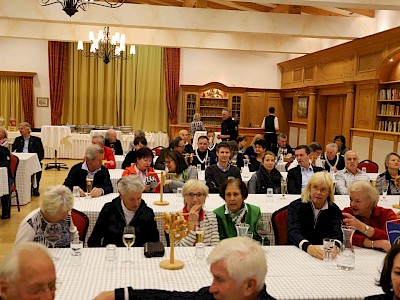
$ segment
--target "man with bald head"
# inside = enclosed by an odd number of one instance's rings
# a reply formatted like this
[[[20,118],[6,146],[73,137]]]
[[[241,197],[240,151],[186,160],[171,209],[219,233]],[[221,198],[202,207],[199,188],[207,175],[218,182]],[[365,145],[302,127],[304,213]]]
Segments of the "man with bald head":
[[[121,142],[117,138],[117,134],[115,130],[114,129],[110,129],[106,132],[105,137],[105,146],[106,146],[112,149],[114,153],[114,155],[123,155],[123,151]]]
[[[56,273],[53,261],[49,255],[46,247],[40,244],[32,242],[17,244],[4,259],[0,265],[0,298],[4,300],[11,300],[15,299],[22,300],[40,299],[43,300],[54,299],[56,290]]]
[[[179,137],[183,140],[184,144],[184,148],[183,152],[184,154],[188,153],[189,154],[193,153],[193,148],[191,144],[189,144],[187,140],[188,140],[189,135],[187,130],[181,130],[179,133]]]

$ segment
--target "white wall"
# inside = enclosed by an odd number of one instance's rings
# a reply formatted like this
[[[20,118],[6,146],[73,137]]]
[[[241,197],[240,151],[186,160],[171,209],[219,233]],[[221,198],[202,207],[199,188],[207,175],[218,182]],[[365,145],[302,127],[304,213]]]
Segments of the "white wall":
[[[393,11],[377,10],[375,14],[375,18],[377,23],[377,32],[385,31],[386,30],[400,26],[400,12],[398,11]]]
[[[181,60],[180,83],[186,85],[203,85],[212,82],[219,82],[227,86],[249,87],[253,88],[280,89],[281,83],[281,73],[276,64],[284,61],[290,58],[287,54],[278,54],[257,52],[218,50],[192,49],[181,49]]]
[[[16,39],[12,38],[0,38],[0,57],[3,57],[0,61],[0,71],[9,71],[34,72],[38,74],[33,78],[34,88],[34,122],[35,127],[40,127],[43,125],[50,125],[51,121],[50,112],[50,107],[45,108],[41,107],[36,107],[36,97],[50,97],[48,70],[47,41],[41,40]]]

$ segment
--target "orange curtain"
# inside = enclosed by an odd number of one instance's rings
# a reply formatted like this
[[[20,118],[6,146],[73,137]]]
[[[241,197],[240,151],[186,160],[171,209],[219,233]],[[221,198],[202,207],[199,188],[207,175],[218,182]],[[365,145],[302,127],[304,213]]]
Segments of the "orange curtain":
[[[170,124],[177,124],[177,112],[178,102],[179,86],[180,64],[180,48],[164,48],[164,66],[165,72],[166,94],[166,99],[169,116]]]
[[[67,55],[68,43],[63,42],[49,41],[48,46],[49,71],[50,93],[51,117],[51,125],[61,125],[61,120],[64,98],[64,90],[66,75],[66,69]]]
[[[33,128],[34,126],[33,109],[33,78],[31,77],[20,77],[20,92],[23,106],[24,116],[24,120],[29,123]]]

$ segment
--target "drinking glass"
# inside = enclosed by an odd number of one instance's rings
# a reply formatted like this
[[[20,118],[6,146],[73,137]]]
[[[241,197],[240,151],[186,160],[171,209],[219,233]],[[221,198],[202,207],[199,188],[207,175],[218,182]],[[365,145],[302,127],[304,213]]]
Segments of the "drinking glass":
[[[92,178],[88,176],[86,178],[86,188],[87,194],[86,192],[87,197],[91,197],[90,196],[92,190],[93,184],[93,178]]]
[[[46,240],[47,240],[53,249],[55,248],[55,244],[61,239],[62,229],[61,224],[57,223],[53,223],[55,224],[48,224],[45,229],[45,232],[44,232]],[[52,257],[54,261],[56,261],[60,259],[54,255],[54,250],[52,250]]]
[[[198,171],[201,171],[201,164],[197,164],[197,166],[196,166]]]
[[[78,186],[74,186],[73,189],[73,193],[74,197],[80,198],[80,187]]]
[[[285,195],[287,192],[287,184],[286,180],[282,178],[281,183],[281,193],[282,195],[280,199],[284,200],[285,199],[286,199]]]
[[[264,246],[264,241],[267,236],[268,235],[272,233],[272,227],[270,221],[269,221],[265,219],[259,219],[256,224],[256,228],[255,228],[258,235],[261,236],[262,240],[261,245]]]
[[[334,239],[326,238],[324,238],[323,241],[324,259],[324,261],[328,262],[332,260],[332,256],[334,247]]]
[[[319,160],[321,161],[321,166],[324,170],[325,168],[325,163],[326,163],[325,159],[323,159]]]
[[[267,197],[273,197],[273,188],[267,188]]]
[[[362,173],[365,174],[367,173],[367,168],[366,167],[362,167]]]
[[[383,193],[382,201],[386,201],[386,197],[389,185],[389,182],[385,179],[383,179],[382,182],[382,195]]]
[[[82,256],[83,242],[79,240],[74,240],[70,242],[71,254],[71,264],[75,266],[77,266],[81,265]]]
[[[123,237],[122,237],[124,245],[128,248],[128,259],[123,262],[132,264],[133,262],[134,261],[130,259],[130,251],[129,251],[131,247],[135,242],[136,237],[135,234],[135,228],[132,226],[126,226],[123,231]]]
[[[116,245],[114,244],[109,244],[106,246],[106,250],[105,259],[108,261],[113,261],[117,259],[116,249],[117,249]]]

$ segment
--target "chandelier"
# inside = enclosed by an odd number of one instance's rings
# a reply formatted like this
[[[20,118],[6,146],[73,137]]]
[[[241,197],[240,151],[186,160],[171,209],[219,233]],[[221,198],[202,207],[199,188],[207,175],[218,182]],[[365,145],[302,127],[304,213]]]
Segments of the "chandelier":
[[[126,53],[125,34],[121,34],[117,32],[110,38],[109,26],[106,26],[103,31],[99,29],[98,35],[96,40],[92,31],[89,32],[89,39],[92,43],[90,47],[90,52],[88,53],[83,52],[84,57],[93,57],[103,59],[104,63],[107,64],[112,60],[116,60],[118,59],[125,60],[130,60],[135,53],[135,46],[131,44],[129,55],[124,54]],[[80,52],[84,50],[83,45],[83,41],[78,41],[78,46],[77,48]]]
[[[111,8],[115,8],[119,7],[123,4],[125,0],[114,0],[113,3],[108,0],[98,1],[100,0],[38,0],[40,5],[42,6],[46,6],[54,4],[59,3],[62,5],[64,11],[71,17],[77,12],[78,12],[79,7],[80,8],[85,11],[88,9],[88,5],[91,4],[108,7]]]

